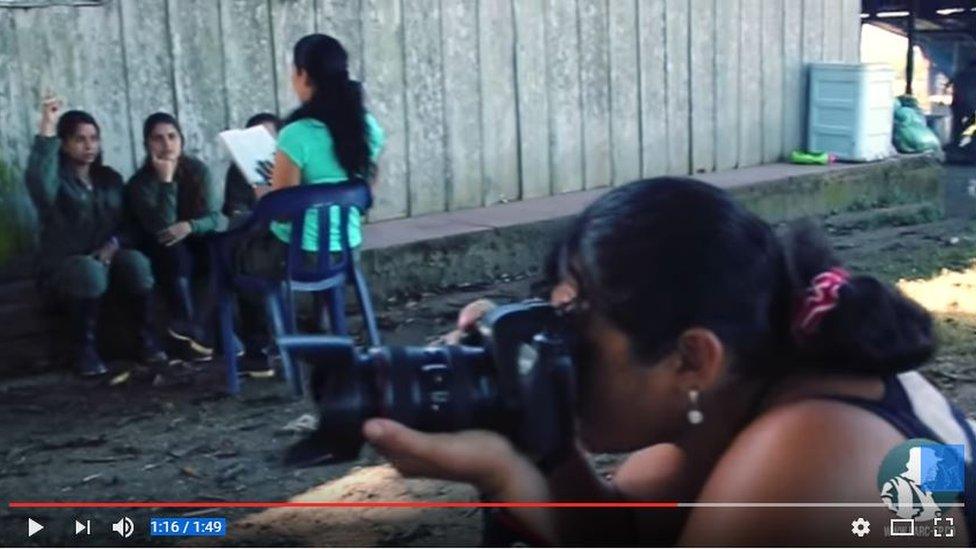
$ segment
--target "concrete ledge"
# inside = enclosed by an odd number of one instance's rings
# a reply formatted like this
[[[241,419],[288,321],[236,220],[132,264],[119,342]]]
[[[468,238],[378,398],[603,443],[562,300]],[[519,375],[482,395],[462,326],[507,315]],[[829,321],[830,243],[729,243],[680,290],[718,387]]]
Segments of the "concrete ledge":
[[[390,296],[440,290],[463,284],[484,282],[502,277],[536,272],[559,228],[591,202],[609,190],[604,188],[475,209],[369,224],[365,229],[363,264],[378,307]],[[776,164],[696,176],[700,180],[728,190],[751,209],[769,221],[775,223],[807,216],[817,216],[910,204],[928,204],[937,209],[942,207],[941,165],[929,156],[906,156],[869,164],[841,164],[823,167]]]

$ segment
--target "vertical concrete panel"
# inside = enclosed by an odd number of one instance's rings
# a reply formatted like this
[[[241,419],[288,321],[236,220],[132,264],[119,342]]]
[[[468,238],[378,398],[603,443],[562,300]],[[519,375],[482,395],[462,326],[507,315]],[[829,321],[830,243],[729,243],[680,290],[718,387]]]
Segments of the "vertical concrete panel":
[[[610,87],[611,123],[611,147],[613,184],[620,184],[639,179],[641,174],[640,119],[639,45],[637,19],[637,0],[609,0]]]
[[[824,59],[823,55],[824,51],[824,3],[828,1],[835,2],[840,0],[803,0],[803,52],[802,50],[803,59],[806,63],[813,62],[818,62]]]
[[[43,9],[11,10],[14,18],[20,75],[21,96],[26,103],[22,113],[30,130],[35,132],[40,115],[38,106],[44,91],[51,90],[65,101],[64,109],[86,108],[81,75],[80,53],[77,48],[64,46],[66,39],[72,42],[78,39],[75,9],[68,7],[49,7]]]
[[[741,0],[740,34],[740,68],[741,74],[739,96],[740,119],[739,136],[739,168],[761,164],[763,151],[762,132],[762,42],[761,38],[762,26],[762,0]]]
[[[259,112],[277,112],[277,97],[272,49],[270,10],[266,0],[220,0],[222,36],[225,68],[225,86],[227,91],[228,123],[229,127],[243,127],[248,118]]]
[[[803,64],[802,75],[802,90],[803,102],[802,106],[803,142],[805,147],[808,121],[809,75],[809,64],[813,62],[819,62],[823,60],[823,24],[824,2],[838,0],[803,0],[802,28],[803,26],[802,48],[801,52]]]
[[[128,116],[128,104],[124,63],[120,62],[123,57],[123,45],[119,12],[116,5],[106,4],[76,10],[77,40],[74,45],[80,62],[79,82],[80,102],[98,120],[102,133],[102,149],[104,162],[124,174],[132,173],[134,164]]]
[[[519,179],[517,118],[516,112],[515,68],[513,7],[509,0],[495,0],[479,3],[479,41],[483,159],[483,200],[486,205],[518,199],[520,191]]]
[[[24,82],[19,63],[19,52],[13,10],[0,10],[0,65],[6,69],[0,72],[0,161],[14,167],[21,173],[25,166],[31,138],[36,131],[36,126],[30,126],[26,112],[33,108],[36,112],[40,108],[26,98],[24,91]]]
[[[691,173],[700,173],[714,171],[716,161],[716,107],[715,103],[716,67],[716,23],[715,0],[691,0],[691,12],[693,19],[691,26],[691,49],[690,56],[691,78]]]
[[[444,109],[447,158],[446,175],[448,209],[470,208],[480,206],[482,199],[482,155],[480,107],[481,103],[479,70],[478,17],[477,3],[469,0],[441,0],[444,85]]]
[[[218,160],[223,157],[218,148],[217,134],[227,127],[223,56],[220,35],[219,4],[210,0],[167,0],[169,13],[175,75],[177,110],[185,139],[184,150],[189,154],[200,157],[216,175],[223,171],[224,162]]]
[[[783,144],[783,127],[784,79],[783,75],[784,65],[783,61],[784,51],[784,2],[789,0],[762,0],[762,120],[763,162],[769,163],[781,160]]]
[[[802,2],[786,0],[784,4],[784,12],[783,77],[783,147],[781,152],[785,155],[803,146],[805,123],[803,117],[805,110],[806,95],[803,85],[803,63],[801,58],[803,34],[802,29]]]
[[[136,165],[140,165],[146,159],[141,126],[146,117],[154,112],[161,111],[177,114],[176,109],[171,38],[168,32],[168,10],[165,2],[146,2],[137,4],[130,1],[119,1],[118,5],[122,27],[122,41],[125,54],[124,61],[129,100],[128,117],[131,128],[132,148]]]
[[[842,59],[848,63],[857,63],[860,59],[861,13],[861,0],[842,0],[843,4],[842,45]]]
[[[667,78],[665,64],[665,0],[640,0],[638,4],[640,59],[640,85],[642,169],[644,178],[666,174],[668,170],[668,147],[667,106],[666,102],[667,90]]]
[[[579,52],[577,5],[576,0],[547,0],[546,36],[547,46],[551,158],[553,191],[557,193],[579,190],[583,188],[582,122],[580,111],[581,106],[579,72]]]
[[[521,165],[521,194],[524,199],[551,195],[548,95],[546,45],[545,0],[516,0],[514,4],[514,17],[516,28],[516,56],[518,103],[518,127]]]
[[[297,107],[299,102],[294,93],[291,82],[293,67],[293,49],[296,42],[304,36],[315,32],[315,9],[314,0],[268,0],[271,8],[272,36],[277,92],[279,114],[284,117]],[[393,37],[385,37],[387,41]]]
[[[740,73],[739,69],[740,11],[740,0],[716,0],[715,51],[715,86],[716,120],[715,136],[716,150],[716,170],[734,169],[738,164],[739,146],[739,91]]]
[[[843,60],[843,33],[845,28],[844,5],[844,0],[824,0],[823,9],[823,57],[825,61],[838,62]]]
[[[364,83],[368,92],[369,108],[386,131],[386,145],[379,163],[379,184],[376,190],[375,204],[370,214],[371,219],[380,220],[407,216],[408,207],[407,192],[408,185],[404,82],[403,25],[400,0],[363,0]]]
[[[668,173],[674,175],[687,175],[690,170],[690,110],[689,85],[690,73],[689,52],[690,0],[666,0],[666,33],[667,109],[668,137],[667,141],[668,159]]]
[[[443,81],[441,38],[440,0],[410,0],[410,9],[404,10],[405,48],[405,68],[409,181],[410,203],[409,214],[414,215],[443,211],[446,207],[445,184],[444,114]]]
[[[612,161],[610,147],[610,71],[608,29],[608,11],[607,0],[578,0],[580,35],[580,78],[583,118],[582,122],[584,161],[584,187],[594,188],[610,185],[612,177]]]
[[[362,79],[363,61],[363,43],[361,19],[361,0],[316,0],[316,30],[334,37],[342,43],[349,56],[349,67],[350,77],[357,80]]]

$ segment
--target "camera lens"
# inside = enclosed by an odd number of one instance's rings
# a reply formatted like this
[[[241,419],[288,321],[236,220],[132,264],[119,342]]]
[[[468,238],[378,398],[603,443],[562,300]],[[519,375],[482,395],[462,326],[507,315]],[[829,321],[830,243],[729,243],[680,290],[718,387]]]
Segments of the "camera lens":
[[[359,353],[348,338],[304,336],[280,338],[279,346],[296,356],[306,357],[312,365],[309,382],[312,396],[319,409],[319,427],[312,437],[292,447],[285,460],[294,466],[355,459],[364,443],[361,431],[363,422],[372,417],[387,417],[419,430],[431,432],[444,432],[470,428],[498,428],[509,415],[501,409],[494,366],[484,349],[473,347],[381,347]]]
[[[425,432],[447,432],[469,429],[488,429],[505,435],[531,457],[544,461],[560,453],[572,438],[575,376],[562,325],[547,302],[531,301],[497,307],[483,319],[478,346],[418,347],[383,347],[357,352],[351,339],[325,336],[285,336],[277,339],[279,348],[289,359],[305,358],[312,367],[310,378],[311,392],[320,412],[319,431],[291,448],[286,461],[296,466],[355,459],[364,443],[361,431],[363,422],[372,417],[386,417]]]
[[[371,352],[370,360],[376,373],[378,415],[390,418],[423,431],[452,431],[466,428],[487,427],[495,415],[497,404],[497,389],[492,365],[482,348],[452,346],[437,348],[396,347]]]

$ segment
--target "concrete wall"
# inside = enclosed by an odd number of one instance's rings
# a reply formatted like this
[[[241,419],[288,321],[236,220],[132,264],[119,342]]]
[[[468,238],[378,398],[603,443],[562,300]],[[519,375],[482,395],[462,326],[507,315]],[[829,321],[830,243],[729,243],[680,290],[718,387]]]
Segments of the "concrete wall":
[[[141,120],[158,108],[176,113],[185,128],[188,149],[216,167],[226,165],[214,138],[219,130],[240,125],[253,113],[266,110],[284,113],[296,106],[289,81],[291,47],[300,36],[316,31],[337,35],[351,53],[353,75],[364,80],[371,107],[389,135],[381,166],[382,184],[372,219],[388,219],[479,206],[598,187],[651,175],[699,173],[766,163],[801,145],[804,111],[804,61],[857,60],[860,28],[859,0],[106,0],[93,7],[0,8],[0,158],[22,166],[38,118],[36,105],[45,86],[59,91],[70,107],[90,110],[102,124],[106,162],[128,175],[142,158]]]

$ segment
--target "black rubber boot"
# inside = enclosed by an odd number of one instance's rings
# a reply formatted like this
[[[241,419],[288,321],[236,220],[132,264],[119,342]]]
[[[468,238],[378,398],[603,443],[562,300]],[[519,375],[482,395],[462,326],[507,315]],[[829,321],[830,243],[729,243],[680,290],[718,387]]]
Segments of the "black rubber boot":
[[[160,346],[155,334],[153,322],[155,312],[154,307],[153,293],[151,291],[133,297],[133,303],[136,320],[138,324],[136,336],[137,352],[137,359],[142,363],[149,366],[166,365],[169,359],[166,353]]]
[[[97,352],[96,345],[97,324],[100,299],[75,299],[70,303],[71,323],[71,339],[72,343],[70,360],[76,372],[83,377],[92,377],[106,374],[108,370]]]

